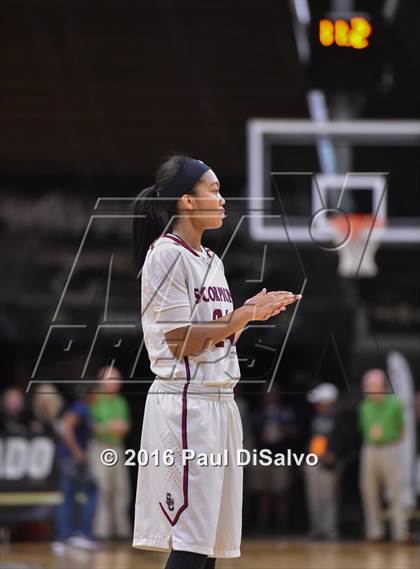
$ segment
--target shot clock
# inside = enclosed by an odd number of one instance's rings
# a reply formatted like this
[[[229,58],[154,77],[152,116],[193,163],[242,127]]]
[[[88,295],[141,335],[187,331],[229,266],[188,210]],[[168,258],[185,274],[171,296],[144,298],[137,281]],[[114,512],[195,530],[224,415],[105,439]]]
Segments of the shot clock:
[[[343,90],[354,92],[361,92],[376,88],[382,77],[385,55],[383,51],[385,27],[378,16],[374,17],[366,13],[345,13],[319,12],[311,21],[309,28],[310,46],[310,62],[308,66],[308,77],[310,88],[319,88],[330,92]]]
[[[369,40],[372,33],[372,26],[366,18],[362,17],[353,17],[349,22],[343,19],[338,19],[334,21],[327,19],[321,19],[319,22],[319,41],[324,47],[328,47],[334,45],[341,47],[350,47],[354,49],[366,49],[369,45]]]

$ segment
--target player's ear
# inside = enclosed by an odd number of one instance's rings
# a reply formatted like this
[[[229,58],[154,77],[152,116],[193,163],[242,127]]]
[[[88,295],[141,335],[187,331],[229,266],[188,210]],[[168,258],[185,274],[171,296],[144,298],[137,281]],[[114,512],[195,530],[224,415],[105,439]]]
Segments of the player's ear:
[[[195,205],[193,199],[196,196],[193,196],[189,194],[183,194],[179,199],[181,200],[182,204],[183,207],[189,209],[194,209],[195,207]]]

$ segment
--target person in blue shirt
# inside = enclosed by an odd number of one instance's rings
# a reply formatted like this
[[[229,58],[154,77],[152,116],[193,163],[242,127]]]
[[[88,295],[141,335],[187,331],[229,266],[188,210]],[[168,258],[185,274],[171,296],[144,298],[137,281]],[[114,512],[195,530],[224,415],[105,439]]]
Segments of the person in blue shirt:
[[[275,466],[274,464],[266,466],[259,464],[252,467],[251,476],[251,484],[257,497],[257,524],[258,530],[266,532],[273,530],[277,533],[286,529],[289,512],[289,498],[292,479],[290,466]],[[297,432],[297,423],[295,413],[292,407],[283,401],[282,394],[279,390],[274,389],[263,395],[260,408],[255,411],[252,417],[252,423],[256,446],[258,450],[267,449],[271,451],[273,458],[277,453],[286,455],[288,449],[293,447]]]
[[[91,550],[97,548],[97,544],[92,536],[92,525],[96,507],[97,497],[97,488],[89,466],[88,453],[88,447],[92,433],[89,407],[85,399],[81,398],[74,401],[67,409],[62,417],[60,427],[60,440],[58,444],[57,452],[60,482],[60,488],[62,495],[62,504],[57,508],[56,523],[56,540],[53,544],[53,550],[57,553],[63,552],[68,545],[83,549]],[[82,504],[76,502],[77,493],[82,493],[86,496]]]

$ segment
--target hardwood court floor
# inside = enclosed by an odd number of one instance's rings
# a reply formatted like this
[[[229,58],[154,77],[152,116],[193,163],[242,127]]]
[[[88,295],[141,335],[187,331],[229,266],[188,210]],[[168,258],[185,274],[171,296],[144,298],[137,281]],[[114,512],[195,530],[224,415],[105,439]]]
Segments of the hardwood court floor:
[[[392,544],[370,545],[358,542],[337,543],[331,544],[300,541],[243,540],[241,558],[229,560],[218,560],[217,569],[420,569],[420,546],[397,546]],[[0,551],[0,568],[42,569],[159,569],[164,567],[167,555],[132,549],[130,545],[114,544],[105,545],[100,551],[94,553],[72,550],[60,557],[51,553],[49,544],[17,543],[2,547]]]

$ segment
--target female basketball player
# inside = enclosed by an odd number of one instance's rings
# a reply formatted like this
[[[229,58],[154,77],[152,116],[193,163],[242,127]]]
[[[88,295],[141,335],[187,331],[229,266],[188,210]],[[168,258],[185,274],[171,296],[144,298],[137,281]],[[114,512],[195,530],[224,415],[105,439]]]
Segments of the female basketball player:
[[[133,228],[133,245],[141,282],[142,328],[152,372],[156,375],[147,395],[141,441],[145,465],[139,467],[133,543],[133,547],[171,552],[165,569],[209,569],[215,567],[215,557],[240,557],[242,514],[242,468],[236,465],[236,451],[242,448],[242,425],[232,390],[240,378],[236,346],[239,335],[250,320],[265,320],[278,314],[299,297],[284,291],[262,291],[235,310],[221,259],[201,243],[204,230],[220,228],[223,223],[225,202],[220,193],[220,184],[214,172],[202,162],[185,156],[176,155],[166,160],[157,172],[155,185],[143,191],[136,200]],[[229,463],[221,465],[219,457],[226,451]]]

